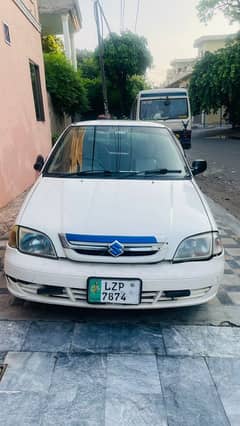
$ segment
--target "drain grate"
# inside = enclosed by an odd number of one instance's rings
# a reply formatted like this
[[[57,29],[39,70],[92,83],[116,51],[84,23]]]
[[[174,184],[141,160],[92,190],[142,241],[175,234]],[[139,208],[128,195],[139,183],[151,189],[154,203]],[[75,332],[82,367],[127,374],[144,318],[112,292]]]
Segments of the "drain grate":
[[[0,363],[0,382],[6,370],[7,366],[7,364],[3,364],[2,366]]]

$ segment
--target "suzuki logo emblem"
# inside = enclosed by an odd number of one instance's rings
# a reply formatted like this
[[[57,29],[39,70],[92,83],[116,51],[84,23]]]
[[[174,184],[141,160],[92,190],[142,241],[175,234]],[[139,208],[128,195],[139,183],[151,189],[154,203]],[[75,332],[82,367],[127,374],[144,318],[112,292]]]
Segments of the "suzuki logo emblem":
[[[115,240],[114,242],[109,245],[109,247],[108,251],[112,256],[117,257],[123,254],[124,252],[124,247],[119,241]]]

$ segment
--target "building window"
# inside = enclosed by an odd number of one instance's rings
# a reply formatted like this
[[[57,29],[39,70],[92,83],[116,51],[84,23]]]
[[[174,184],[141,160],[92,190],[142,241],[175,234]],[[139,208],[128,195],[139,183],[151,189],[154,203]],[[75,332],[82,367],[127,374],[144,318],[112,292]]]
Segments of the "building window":
[[[39,66],[34,63],[30,61],[29,63],[30,65],[30,69],[32,85],[34,101],[36,116],[37,121],[44,121],[45,119],[43,102],[41,86],[40,74],[39,70]]]
[[[8,44],[11,44],[10,34],[9,30],[9,26],[5,23],[3,23],[3,27],[4,33],[5,42]]]

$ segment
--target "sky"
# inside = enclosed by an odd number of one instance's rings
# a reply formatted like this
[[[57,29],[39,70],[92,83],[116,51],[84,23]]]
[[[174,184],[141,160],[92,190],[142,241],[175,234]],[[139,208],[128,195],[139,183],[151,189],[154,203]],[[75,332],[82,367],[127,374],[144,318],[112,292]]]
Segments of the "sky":
[[[239,25],[236,24],[230,25],[227,19],[220,13],[213,18],[207,25],[201,23],[197,15],[196,6],[199,0],[140,0],[140,7],[136,30],[137,34],[146,37],[153,59],[154,66],[148,73],[149,80],[155,84],[164,82],[166,76],[166,72],[169,67],[172,60],[178,58],[189,58],[197,56],[197,51],[193,46],[194,40],[205,35],[228,34],[233,33],[239,30]],[[96,27],[93,14],[93,0],[79,0],[80,7],[82,15],[82,29],[76,36],[76,48],[81,49],[94,50],[97,44],[97,38]],[[112,32],[120,33],[121,17],[120,8],[121,0],[102,0],[101,2]],[[135,26],[137,6],[138,0],[125,0],[124,29],[129,30],[134,32]],[[105,29],[105,35],[109,34]]]

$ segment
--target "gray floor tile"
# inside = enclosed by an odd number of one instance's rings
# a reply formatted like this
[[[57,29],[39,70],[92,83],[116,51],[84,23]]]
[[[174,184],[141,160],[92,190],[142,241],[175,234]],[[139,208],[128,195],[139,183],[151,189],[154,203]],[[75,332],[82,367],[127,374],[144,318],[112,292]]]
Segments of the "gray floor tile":
[[[218,292],[217,296],[218,300],[222,303],[220,304],[227,305],[232,305],[234,304],[227,291],[226,291],[222,289],[221,288]]]
[[[240,359],[228,358],[229,359],[209,358],[208,357],[207,361],[212,377],[217,387],[218,392],[222,401],[225,411],[229,419],[232,426],[239,426],[240,422]]]
[[[0,352],[0,362],[1,364],[4,363],[5,358],[7,353],[5,352]]]
[[[122,396],[133,393],[152,394],[161,394],[161,389],[156,361],[156,357],[153,355],[125,355],[108,355],[107,362],[107,391],[108,395],[114,393]]]
[[[85,353],[106,353],[110,351],[111,345],[111,324],[99,323],[96,322],[92,323],[76,323],[74,330],[71,350],[74,352]]]
[[[58,352],[56,351],[64,352],[68,352],[70,348],[72,338],[72,334],[74,325],[72,322],[58,321],[33,321],[25,340],[23,347],[23,351],[35,351]]]
[[[41,394],[34,393],[16,392],[0,392],[0,426],[36,426],[41,425],[41,413],[45,404],[45,395]]]
[[[80,323],[75,326],[72,348],[72,352],[93,353],[131,353],[154,354],[152,353],[164,354],[164,348],[162,336],[162,332],[159,325],[146,325],[138,323],[132,324],[121,323],[117,324],[109,323],[92,323]]]
[[[155,394],[137,394],[119,395],[115,393],[110,395],[107,399],[106,406],[106,417],[105,426],[167,426],[165,410],[163,403],[162,396]]]
[[[5,363],[8,365],[5,373],[0,383],[0,391],[14,391],[37,392],[47,392],[51,382],[51,377],[55,362],[55,358],[53,354],[39,352],[31,353],[21,352],[19,353],[11,352],[6,355]]]
[[[92,354],[88,355],[80,354],[58,354],[58,357],[52,379],[51,392],[55,393],[63,390],[68,391],[76,391],[78,390],[83,391],[87,389],[91,390],[97,385],[106,386],[106,355],[98,355]]]
[[[239,269],[240,266],[238,262],[237,262],[233,259],[229,260],[226,260],[227,265],[231,267],[230,268],[234,270],[235,269]]]
[[[240,328],[222,327],[200,326],[176,326],[174,327],[169,327],[163,328],[163,336],[168,356],[169,355],[194,355],[220,357],[230,357],[239,356],[240,350]]]
[[[154,325],[144,323],[128,324],[114,324],[112,327],[112,347],[110,352],[115,353],[120,353],[153,354],[159,354],[163,355],[165,352],[162,335],[162,330],[158,324]]]
[[[2,320],[4,321],[0,321],[0,351],[20,351],[22,348],[24,340],[30,325],[30,323],[26,321],[8,321]]]
[[[204,360],[200,358],[182,357],[158,357],[158,366],[167,412],[168,426],[204,426],[208,425],[215,426],[230,426],[224,411],[223,407],[210,376],[207,366]]]
[[[77,391],[71,390],[67,392],[63,389],[61,392],[53,393],[49,393],[48,400],[46,407],[44,407],[41,426],[105,426],[105,389],[100,386],[95,386],[95,388],[90,390],[87,388],[83,391]]]

